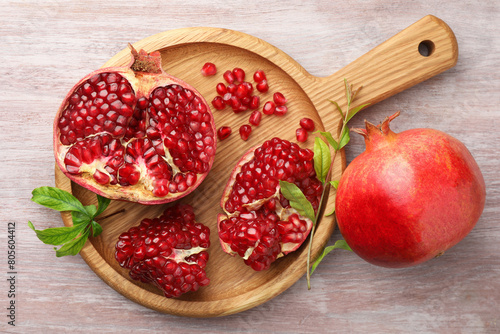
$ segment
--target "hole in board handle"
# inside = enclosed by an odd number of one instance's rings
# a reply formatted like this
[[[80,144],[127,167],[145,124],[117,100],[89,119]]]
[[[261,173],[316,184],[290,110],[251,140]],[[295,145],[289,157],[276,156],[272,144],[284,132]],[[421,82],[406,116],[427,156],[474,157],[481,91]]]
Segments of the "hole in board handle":
[[[429,40],[426,40],[419,43],[418,47],[419,54],[425,57],[429,57],[434,51],[435,50],[435,46],[433,42]]]

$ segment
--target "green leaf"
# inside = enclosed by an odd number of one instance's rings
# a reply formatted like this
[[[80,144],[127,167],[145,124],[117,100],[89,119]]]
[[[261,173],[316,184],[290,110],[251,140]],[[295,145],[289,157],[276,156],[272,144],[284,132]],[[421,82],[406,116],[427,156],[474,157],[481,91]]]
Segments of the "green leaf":
[[[335,212],[335,204],[333,208],[330,212],[323,214],[327,217],[333,215]]]
[[[336,101],[328,100],[330,102],[336,106],[336,108],[340,114],[340,115],[342,119],[344,118],[344,114],[338,103]]]
[[[330,168],[331,162],[331,155],[330,150],[328,146],[324,141],[317,137],[316,136],[314,147],[314,166],[318,179],[324,184]]]
[[[340,149],[347,145],[350,140],[349,129],[346,127],[345,127],[341,136],[339,143],[339,149]]]
[[[345,89],[346,93],[347,104],[349,107],[352,101],[351,98],[352,93],[351,88],[348,83],[347,81],[348,80],[344,78]]]
[[[91,223],[92,229],[92,236],[95,237],[101,234],[103,230],[100,224],[93,220]]]
[[[370,104],[364,104],[359,106],[358,106],[349,111],[349,115],[347,117],[345,123],[349,122],[349,120],[361,110]]]
[[[94,217],[96,216],[97,209],[95,205],[89,205],[84,207],[88,215],[91,219],[89,219],[89,221]]]
[[[314,263],[311,270],[311,274],[313,273],[316,268],[326,255],[335,249],[342,249],[350,251],[352,251],[352,250],[345,241],[346,240],[337,240],[335,244],[332,246],[325,247],[322,254],[320,256]]]
[[[70,255],[77,255],[83,247],[88,238],[89,234],[89,230],[87,229],[82,235],[64,244],[61,248],[57,249],[56,250],[56,256],[59,257]]]
[[[299,214],[308,218],[315,223],[315,215],[314,210],[311,203],[310,203],[302,192],[295,184],[280,180],[280,184],[281,192],[285,198],[289,201],[291,206],[298,211]]]
[[[328,142],[334,149],[335,150],[337,151],[339,146],[337,142],[332,136],[330,132],[325,132],[317,131],[317,133],[320,133]]]
[[[37,203],[46,207],[52,209],[59,211],[78,211],[83,213],[87,212],[79,200],[75,198],[72,194],[58,188],[45,186],[34,189],[32,193],[33,196],[31,200]]]
[[[110,199],[97,195],[98,205],[98,209],[93,218],[101,214],[107,208],[111,201]]]
[[[338,180],[332,180],[334,181],[330,181],[330,184],[336,189],[338,188],[339,182]]]
[[[61,245],[66,243],[77,237],[84,229],[86,225],[81,225],[70,227],[62,227],[48,228],[44,230],[36,230],[32,223],[29,220],[28,224],[31,229],[35,232],[37,236],[43,243],[51,245]]]

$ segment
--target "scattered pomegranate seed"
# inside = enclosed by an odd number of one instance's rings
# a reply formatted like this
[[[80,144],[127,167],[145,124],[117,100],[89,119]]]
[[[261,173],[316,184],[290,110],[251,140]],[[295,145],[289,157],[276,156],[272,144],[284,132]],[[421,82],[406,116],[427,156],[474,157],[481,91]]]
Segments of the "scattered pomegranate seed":
[[[251,96],[253,92],[253,85],[249,82],[243,82],[242,85],[244,85],[246,88],[247,92],[247,96]]]
[[[223,99],[226,105],[230,105],[232,96],[232,94],[228,92],[229,93],[224,94]]]
[[[208,62],[204,64],[201,71],[203,76],[211,76],[216,74],[217,70],[215,64]]]
[[[312,119],[308,118],[302,118],[299,122],[300,126],[307,131],[314,131],[315,127],[314,121]]]
[[[229,84],[233,84],[235,80],[235,78],[232,72],[233,71],[227,70],[223,75],[223,77]]]
[[[216,87],[216,90],[219,95],[222,96],[227,93],[227,88],[225,84],[223,83],[218,83]]]
[[[257,126],[260,124],[262,116],[262,114],[259,110],[255,110],[255,112],[254,110],[250,116],[249,121],[250,124]]]
[[[283,106],[277,106],[275,109],[274,114],[278,116],[282,116],[286,114],[288,110],[286,106],[282,105]]]
[[[264,93],[268,91],[269,89],[269,87],[266,79],[263,80],[257,83],[256,87],[258,91]]]
[[[277,106],[284,106],[286,104],[287,100],[283,94],[279,92],[277,92],[273,94],[273,99]]]
[[[236,88],[235,96],[241,99],[241,98],[246,97],[249,92],[247,85],[244,85],[243,83],[238,85],[237,86],[237,90]]]
[[[246,125],[242,125],[239,129],[239,132],[242,139],[246,141],[249,137],[251,133],[252,129],[250,125],[244,124]]]
[[[303,128],[298,128],[296,131],[296,137],[298,142],[305,142],[307,140],[308,136],[308,132]]]
[[[239,83],[243,83],[245,79],[245,71],[243,69],[239,68],[234,68],[232,72],[232,73],[234,76],[235,80],[239,82]]]
[[[229,104],[233,110],[234,111],[238,111],[239,109],[242,105],[240,99],[237,99],[239,98],[235,96],[231,96]]]
[[[235,93],[237,89],[237,85],[236,85],[233,83],[229,84],[227,87],[227,91],[232,94],[236,94]]]
[[[276,107],[275,103],[271,101],[269,101],[265,103],[263,109],[263,113],[267,115],[271,115],[274,114]]]
[[[259,108],[260,102],[260,97],[256,95],[255,95],[253,96],[252,96],[249,104],[249,108],[253,110]]]
[[[227,126],[221,126],[217,131],[217,135],[220,140],[223,140],[229,137],[232,132],[232,131],[231,127]]]
[[[221,96],[216,96],[212,101],[212,105],[218,110],[223,110],[225,107],[225,102]]]
[[[262,80],[266,80],[267,79],[265,74],[263,70],[258,70],[254,73],[253,78],[256,83],[260,83]]]

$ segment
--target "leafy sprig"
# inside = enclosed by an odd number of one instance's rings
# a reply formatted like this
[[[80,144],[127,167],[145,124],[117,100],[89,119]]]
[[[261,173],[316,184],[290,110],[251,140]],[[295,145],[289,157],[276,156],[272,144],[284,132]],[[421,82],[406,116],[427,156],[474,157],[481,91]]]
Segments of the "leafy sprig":
[[[353,86],[348,84],[347,80],[344,78],[345,94],[347,102],[347,106],[345,114],[338,103],[334,101],[329,101],[334,105],[341,116],[342,122],[342,126],[336,141],[330,132],[317,132],[325,139],[316,136],[314,146],[314,166],[317,178],[323,185],[323,189],[320,201],[320,206],[315,214],[311,203],[306,198],[300,189],[295,184],[284,181],[280,181],[280,185],[283,196],[289,201],[290,205],[298,211],[302,215],[312,220],[313,224],[311,231],[308,248],[307,265],[307,281],[308,289],[311,289],[310,280],[310,276],[325,256],[334,249],[342,249],[351,250],[344,240],[339,240],[332,246],[325,247],[322,254],[314,263],[311,269],[311,255],[314,232],[318,221],[320,217],[322,203],[326,194],[327,185],[330,185],[337,189],[339,180],[330,180],[330,179],[337,153],[350,142],[350,133],[347,124],[353,116],[369,104],[363,104],[351,109],[352,104],[361,88],[361,86],[353,92]],[[332,215],[335,211],[334,207],[333,210],[324,216]],[[330,150],[333,149],[333,154]]]
[[[109,205],[110,200],[97,194],[98,208],[94,205],[84,206],[78,199],[68,192],[54,187],[40,187],[33,190],[31,200],[34,202],[54,210],[71,212],[73,226],[67,227],[62,227],[48,228],[44,230],[36,230],[32,222],[28,220],[28,226],[35,232],[37,236],[43,243],[56,246],[61,246],[60,248],[54,247],[57,257],[69,255],[76,255],[83,247],[86,241],[90,235],[97,236],[102,233],[102,228],[96,219]]]

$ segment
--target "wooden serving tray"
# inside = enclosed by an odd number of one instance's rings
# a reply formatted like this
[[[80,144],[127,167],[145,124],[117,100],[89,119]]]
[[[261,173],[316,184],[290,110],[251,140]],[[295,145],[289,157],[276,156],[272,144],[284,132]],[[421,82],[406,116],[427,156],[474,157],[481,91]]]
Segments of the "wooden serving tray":
[[[454,66],[457,60],[458,48],[453,32],[444,22],[433,16],[426,16],[334,74],[323,78],[312,76],[284,52],[257,38],[240,32],[215,28],[189,28],[169,31],[149,37],[134,44],[135,48],[161,52],[165,71],[191,84],[210,102],[216,94],[215,85],[223,81],[222,72],[238,67],[242,67],[250,78],[257,69],[264,69],[271,88],[269,92],[261,95],[261,103],[272,99],[272,92],[281,91],[288,99],[288,113],[283,117],[264,115],[259,127],[255,127],[248,141],[241,140],[238,133],[239,126],[248,123],[249,113],[236,114],[228,110],[213,112],[217,128],[223,125],[231,126],[234,132],[227,140],[219,141],[213,168],[199,188],[181,200],[194,206],[197,220],[209,226],[211,230],[210,258],[207,267],[207,274],[211,281],[210,285],[176,299],[166,299],[158,288],[129,279],[127,270],[120,268],[114,258],[114,246],[120,233],[139,223],[142,218],[159,216],[167,205],[148,206],[113,200],[103,215],[119,213],[100,222],[104,231],[99,237],[89,239],[80,254],[96,274],[114,289],[133,301],[158,311],[176,315],[199,317],[223,316],[243,311],[268,301],[294,284],[306,271],[307,248],[305,244],[296,251],[276,261],[268,271],[255,272],[238,257],[232,257],[221,250],[217,234],[217,214],[222,212],[219,203],[223,189],[233,167],[247,149],[275,136],[295,142],[295,132],[301,118],[307,116],[315,121],[316,129],[329,131],[336,135],[342,125],[339,114],[328,100],[337,101],[345,111],[344,78],[356,87],[363,86],[353,107],[367,103],[374,104]],[[55,180],[58,187],[71,192],[86,205],[96,204],[96,195],[73,183],[56,167]],[[313,259],[318,256],[328,241],[335,227],[333,217],[323,217],[316,230],[312,251]],[[129,49],[124,49],[107,62],[103,67],[128,65],[130,58]],[[217,64],[218,72],[214,77],[203,77],[200,72],[202,65],[209,61]],[[342,153],[335,162],[333,178],[339,179],[345,166],[345,157]],[[72,226],[71,215],[62,213],[65,226]],[[426,46],[431,55],[422,56],[419,52],[419,46]],[[314,136],[310,135],[308,141],[300,146],[313,148]],[[334,195],[331,191],[327,205],[327,212],[334,201]]]

